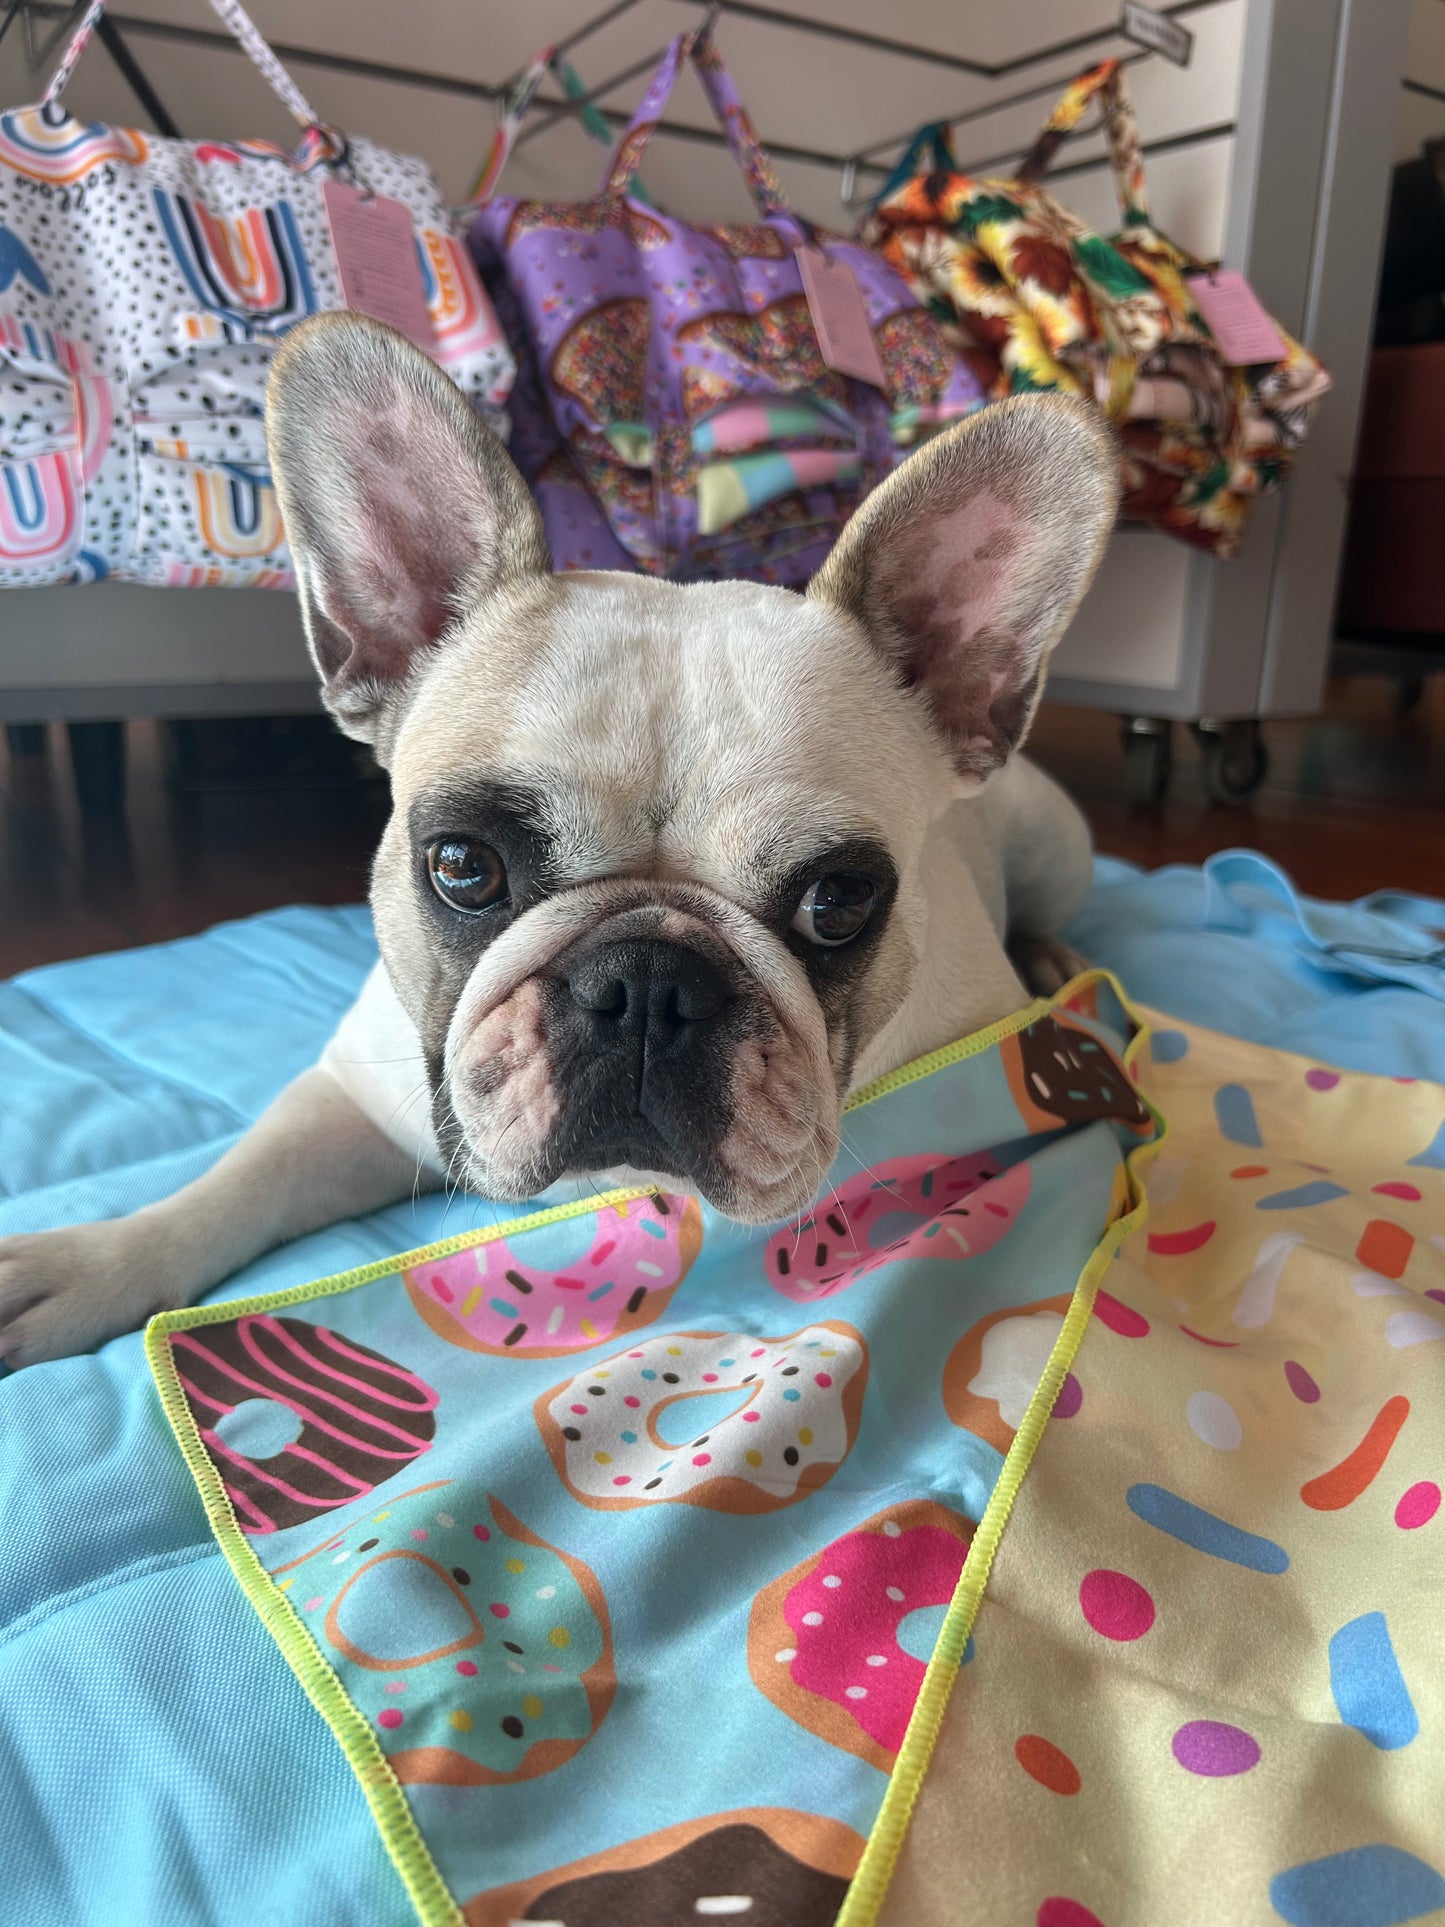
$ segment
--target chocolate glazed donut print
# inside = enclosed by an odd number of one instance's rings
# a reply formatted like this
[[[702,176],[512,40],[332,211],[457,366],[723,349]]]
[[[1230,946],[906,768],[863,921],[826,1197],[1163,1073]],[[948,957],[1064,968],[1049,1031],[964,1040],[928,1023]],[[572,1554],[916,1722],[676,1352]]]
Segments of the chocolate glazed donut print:
[[[738,1514],[763,1513],[790,1505],[825,1483],[847,1456],[856,1434],[868,1371],[868,1349],[861,1334],[843,1322],[824,1321],[776,1339],[738,1333],[685,1331],[661,1334],[624,1353],[616,1353],[538,1397],[534,1409],[539,1430],[561,1480],[580,1503],[600,1509],[627,1509],[657,1503],[685,1503]]]
[[[750,1927],[832,1927],[865,1845],[859,1833],[839,1821],[789,1809],[752,1807],[671,1826],[529,1880],[477,1894],[462,1909],[465,1927],[523,1927],[523,1922],[551,1923],[551,1927],[678,1927],[709,1918],[739,1918]]]
[[[242,1532],[262,1536],[316,1518],[367,1494],[429,1450],[435,1431],[436,1391],[403,1366],[324,1327],[293,1318],[251,1314],[173,1334],[169,1341],[179,1380],[204,1445],[219,1470]]]
[[[1152,1121],[1129,1076],[1111,1050],[1084,1025],[1062,1016],[1045,1016],[1027,1028],[1001,1040],[1000,1055],[1014,1100],[1029,1129],[1039,1134],[1066,1126],[1110,1118],[1144,1137],[1152,1131]]]

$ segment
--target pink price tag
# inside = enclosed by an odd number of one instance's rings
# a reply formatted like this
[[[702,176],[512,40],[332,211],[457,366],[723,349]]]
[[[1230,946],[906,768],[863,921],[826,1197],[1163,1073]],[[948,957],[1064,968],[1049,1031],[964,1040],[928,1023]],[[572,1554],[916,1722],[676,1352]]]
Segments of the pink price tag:
[[[1235,367],[1283,361],[1288,351],[1286,342],[1244,276],[1236,270],[1223,270],[1186,277],[1189,290],[1225,361]]]
[[[435,337],[428,312],[410,212],[400,201],[382,196],[368,196],[349,184],[327,179],[322,188],[342,293],[347,307],[396,328],[429,354],[435,352]]]
[[[862,293],[852,267],[843,259],[826,256],[818,249],[799,247],[795,252],[810,312],[824,363],[836,372],[862,380],[882,390],[886,388],[886,377]]]

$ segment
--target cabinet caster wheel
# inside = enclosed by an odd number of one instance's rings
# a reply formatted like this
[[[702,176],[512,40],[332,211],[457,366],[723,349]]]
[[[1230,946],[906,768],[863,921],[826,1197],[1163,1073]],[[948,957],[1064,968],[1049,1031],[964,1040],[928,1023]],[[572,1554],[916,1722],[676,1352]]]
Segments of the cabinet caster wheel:
[[[1201,781],[1206,799],[1212,803],[1229,806],[1246,805],[1254,798],[1268,770],[1268,754],[1257,722],[1248,722],[1222,729],[1196,725],[1193,730],[1201,752]]]
[[[1141,809],[1157,809],[1167,791],[1172,769],[1172,750],[1168,724],[1144,726],[1131,721],[1126,723],[1123,736],[1125,787],[1130,806]]]
[[[1421,675],[1403,675],[1395,681],[1392,706],[1396,714],[1403,715],[1410,714],[1419,704],[1425,691],[1425,678]]]
[[[38,757],[45,755],[47,744],[47,732],[45,724],[12,724],[6,724],[6,738],[10,755],[15,758],[26,756]]]

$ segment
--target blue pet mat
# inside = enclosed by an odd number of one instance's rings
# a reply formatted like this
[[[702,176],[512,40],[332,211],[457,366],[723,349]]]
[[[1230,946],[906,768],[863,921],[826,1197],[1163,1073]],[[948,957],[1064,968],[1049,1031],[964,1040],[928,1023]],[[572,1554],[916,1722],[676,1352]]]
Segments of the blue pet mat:
[[[401,1927],[414,1917],[348,1767],[222,1561],[153,1394],[138,1334],[0,1382],[0,1916],[20,1927],[150,1927]],[[192,940],[35,970],[0,988],[0,1236],[124,1213],[166,1195],[207,1167],[317,1053],[376,956],[366,911],[291,908],[220,927]],[[1105,859],[1070,941],[1157,1010],[1348,1068],[1445,1080],[1445,972],[1427,960],[1445,922],[1445,905],[1306,906],[1275,873],[1253,860],[1151,873]],[[494,1220],[477,1199],[428,1197],[319,1232],[250,1266],[213,1297],[281,1289]]]

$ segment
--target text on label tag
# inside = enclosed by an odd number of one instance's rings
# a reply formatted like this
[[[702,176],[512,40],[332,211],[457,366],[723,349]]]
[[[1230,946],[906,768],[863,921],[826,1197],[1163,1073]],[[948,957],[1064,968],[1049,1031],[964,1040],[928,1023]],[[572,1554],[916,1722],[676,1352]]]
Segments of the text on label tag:
[[[383,196],[368,196],[349,184],[328,180],[322,188],[343,298],[348,308],[398,329],[428,353],[434,351],[435,344],[410,211],[400,202]]]
[[[1282,361],[1288,352],[1284,338],[1244,276],[1236,270],[1223,270],[1186,277],[1190,293],[1226,362],[1235,367]]]

